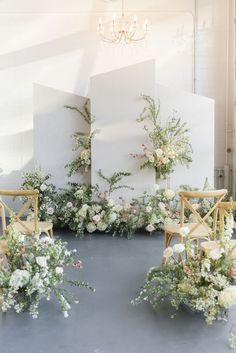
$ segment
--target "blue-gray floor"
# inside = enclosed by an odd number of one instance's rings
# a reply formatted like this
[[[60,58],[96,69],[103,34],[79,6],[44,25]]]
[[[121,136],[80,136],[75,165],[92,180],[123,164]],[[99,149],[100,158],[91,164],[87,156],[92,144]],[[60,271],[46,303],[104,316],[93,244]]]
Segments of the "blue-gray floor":
[[[76,239],[73,234],[64,232],[63,237],[67,239],[69,248],[77,248],[79,255],[84,264],[84,269],[80,271],[81,278],[89,281],[96,289],[95,294],[80,288],[80,304],[73,306],[69,318],[65,319],[60,313],[57,303],[53,301],[42,303],[39,318],[33,321],[27,312],[19,315],[12,312],[5,314],[0,314],[0,353],[160,353],[220,353],[229,352],[227,341],[229,329],[234,318],[236,323],[236,311],[231,311],[229,323],[218,323],[213,326],[207,326],[199,314],[194,314],[183,308],[174,319],[169,318],[173,311],[167,304],[163,305],[158,312],[154,312],[149,305],[132,306],[129,301],[135,297],[145,278],[146,272],[150,267],[159,263],[161,259],[163,240],[162,233],[151,237],[147,235],[138,235],[132,240],[122,239],[100,234],[86,237],[82,240]]]

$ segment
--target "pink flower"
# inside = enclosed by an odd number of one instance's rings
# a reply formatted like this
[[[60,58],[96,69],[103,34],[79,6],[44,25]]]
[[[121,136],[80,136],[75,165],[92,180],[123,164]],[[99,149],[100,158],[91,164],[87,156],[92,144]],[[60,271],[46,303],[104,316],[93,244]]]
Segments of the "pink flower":
[[[69,208],[71,208],[73,206],[72,202],[67,202],[66,206]]]
[[[74,268],[81,269],[83,268],[83,264],[82,261],[79,260],[72,265]]]

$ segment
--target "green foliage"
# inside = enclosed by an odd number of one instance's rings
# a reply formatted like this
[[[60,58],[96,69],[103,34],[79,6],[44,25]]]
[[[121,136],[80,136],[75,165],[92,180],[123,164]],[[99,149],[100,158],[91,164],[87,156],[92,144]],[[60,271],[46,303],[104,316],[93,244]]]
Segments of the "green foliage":
[[[187,167],[192,160],[192,148],[189,140],[188,131],[189,133],[186,123],[182,122],[181,118],[177,118],[175,112],[173,117],[169,118],[164,125],[162,124],[159,116],[160,112],[160,102],[156,103],[150,96],[142,95],[143,98],[146,104],[140,116],[137,120],[139,122],[143,122],[147,121],[148,125],[144,124],[144,128],[148,135],[151,148],[143,145],[144,154],[142,156],[145,160],[140,167],[141,169],[148,168],[154,168],[156,171],[157,178],[164,178],[173,171],[175,166],[179,163]]]
[[[81,132],[77,132],[72,135],[75,142],[75,146],[73,150],[76,152],[76,157],[65,166],[65,168],[68,168],[68,176],[70,177],[75,174],[80,172],[85,174],[90,169],[91,165],[91,142],[93,138],[97,132],[96,130],[86,134]],[[84,121],[90,126],[95,121],[94,117],[90,114],[89,100],[87,100],[81,110],[79,107],[64,106],[69,109],[75,110]]]
[[[134,188],[130,186],[126,185],[118,185],[122,180],[125,177],[127,177],[131,175],[131,173],[127,172],[114,172],[111,177],[107,177],[102,173],[101,168],[98,172],[98,174],[108,185],[108,195],[109,195],[116,190],[125,188],[127,189],[134,190]]]
[[[50,180],[53,177],[49,174],[44,175],[39,167],[34,170],[35,171],[30,171],[23,174],[23,181],[20,187],[21,189],[32,190],[36,189],[39,191],[38,206],[38,216],[41,221],[50,220],[53,222],[55,221],[55,214],[57,206],[57,195],[56,188]],[[24,197],[23,199],[25,202],[26,200]]]

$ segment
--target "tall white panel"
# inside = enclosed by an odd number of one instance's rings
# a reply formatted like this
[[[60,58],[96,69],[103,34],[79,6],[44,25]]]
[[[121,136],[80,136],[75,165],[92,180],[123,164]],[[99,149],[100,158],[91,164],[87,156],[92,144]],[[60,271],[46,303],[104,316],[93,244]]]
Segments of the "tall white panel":
[[[106,176],[110,176],[116,171],[127,171],[132,173],[132,176],[126,179],[126,183],[135,187],[134,191],[125,190],[117,192],[113,195],[117,197],[121,195],[127,200],[140,195],[146,190],[152,192],[154,191],[155,176],[153,170],[140,171],[138,161],[131,158],[129,153],[136,153],[143,143],[147,142],[147,136],[141,125],[136,120],[143,108],[143,102],[140,96],[143,93],[154,96],[155,88],[155,61],[151,60],[145,62],[95,76],[91,78],[91,105],[92,112],[96,119],[95,127],[101,131],[95,137],[92,144],[92,184],[99,184],[103,190],[106,188],[103,182],[98,176],[97,172],[100,168]]]
[[[205,178],[207,177],[211,186],[214,186],[214,100],[204,97],[158,85],[157,84],[156,95],[160,100],[161,106],[160,116],[163,122],[169,117],[173,115],[173,110],[177,111],[176,116],[181,118],[187,124],[193,149],[193,161],[188,168],[180,165],[175,168],[175,171],[171,176],[170,182],[172,187],[176,187],[182,184],[187,184],[193,187],[197,187],[202,188]]]
[[[75,145],[72,135],[77,131],[89,133],[89,127],[76,111],[65,108],[65,105],[81,107],[85,104],[86,98],[82,97],[66,92],[61,91],[36,84],[34,86],[34,156],[35,160],[41,167],[43,172],[52,174],[54,184],[58,187],[64,187],[68,181],[67,170],[63,167],[73,159],[76,153],[72,151]],[[71,178],[71,181],[90,182],[90,173],[84,175],[78,174]]]

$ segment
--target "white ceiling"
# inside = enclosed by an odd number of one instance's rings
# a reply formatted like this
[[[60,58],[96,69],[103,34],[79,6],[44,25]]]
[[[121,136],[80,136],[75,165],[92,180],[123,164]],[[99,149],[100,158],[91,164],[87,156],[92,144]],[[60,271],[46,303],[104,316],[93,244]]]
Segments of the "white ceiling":
[[[118,12],[121,8],[121,0],[19,0],[0,0],[0,12],[11,12],[15,13],[30,12],[89,12]],[[165,10],[169,11],[182,10],[189,10],[193,4],[193,0],[125,0],[125,7],[126,11],[144,11]],[[205,0],[207,3],[209,0]]]

